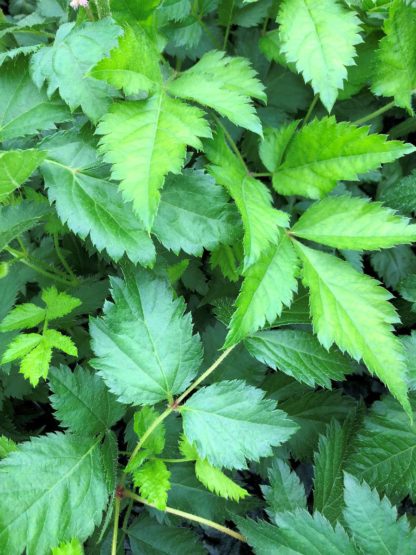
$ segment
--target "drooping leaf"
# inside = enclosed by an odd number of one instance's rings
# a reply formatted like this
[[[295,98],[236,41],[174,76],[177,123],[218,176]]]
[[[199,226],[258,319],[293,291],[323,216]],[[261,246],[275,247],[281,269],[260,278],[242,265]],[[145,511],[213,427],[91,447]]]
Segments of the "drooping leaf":
[[[413,145],[397,141],[386,141],[386,135],[368,134],[369,127],[358,127],[348,122],[341,122],[337,123],[334,117],[326,117],[319,120],[316,119],[296,133],[286,150],[284,161],[276,170],[273,175],[273,185],[280,194],[289,195],[300,195],[316,199],[321,198],[333,189],[339,180],[350,181],[357,180],[359,175],[371,170],[377,169],[381,164],[393,161],[415,150]]]
[[[296,430],[296,426],[287,418],[285,413],[276,409],[274,401],[264,398],[265,391],[247,385],[241,381],[235,380],[221,382],[202,388],[187,401],[181,409],[185,434],[189,441],[195,445],[201,458],[206,459],[214,466],[239,469],[246,468],[246,460],[257,460],[263,456],[269,456],[272,452],[271,447],[284,443]],[[247,437],[255,437],[256,441],[248,442]]]
[[[270,367],[279,370],[312,387],[316,384],[325,387],[331,387],[331,380],[342,381],[345,374],[351,373],[354,368],[352,363],[338,351],[334,349],[327,351],[312,334],[299,330],[279,330],[262,331],[245,340],[245,344],[250,354]]]
[[[140,494],[149,502],[153,504],[160,510],[164,510],[167,504],[168,492],[170,488],[170,473],[167,468],[165,463],[159,459],[153,459],[146,462],[136,470],[133,472],[134,485],[139,488]]]
[[[101,135],[101,146],[107,161],[113,164],[112,178],[121,181],[120,189],[125,199],[133,202],[133,207],[145,225],[146,229],[150,231],[158,208],[160,197],[160,190],[163,186],[166,175],[170,172],[179,173],[183,164],[187,145],[197,149],[202,149],[200,137],[209,138],[212,134],[201,110],[170,97],[165,92],[160,92],[147,99],[114,104],[101,121],[96,132]]]
[[[322,102],[328,111],[332,109],[338,94],[338,90],[343,88],[343,83],[347,76],[347,66],[353,65],[356,54],[355,46],[363,41],[360,35],[360,21],[355,13],[347,9],[336,0],[323,0],[319,4],[311,0],[286,0],[282,3],[278,16],[280,35],[281,49],[289,63],[295,63],[298,71],[303,75],[305,82],[310,82],[315,93],[319,95]]]
[[[28,555],[49,555],[51,548],[74,537],[85,540],[100,522],[107,498],[107,491],[101,461],[99,440],[59,433],[36,438],[19,445],[19,449],[0,462],[0,548],[5,553],[22,553],[25,547]]]
[[[190,314],[184,315],[185,304],[182,298],[173,299],[171,291],[164,280],[149,272],[125,269],[125,282],[115,277],[111,280],[114,303],[107,303],[104,307],[104,316],[91,321],[90,329],[93,347],[96,357],[91,364],[100,372],[110,390],[123,402],[136,405],[143,404],[153,404],[183,391],[197,372],[201,361],[201,344],[198,336],[193,335]]]
[[[2,201],[11,193],[27,180],[33,172],[39,165],[42,161],[44,157],[44,153],[34,149],[26,150],[13,150],[0,152],[0,201]]]
[[[371,202],[365,198],[345,196],[333,196],[324,199],[312,205],[295,224],[291,231],[296,236],[340,249],[359,250],[376,250],[382,248],[387,248],[416,241],[416,225],[410,224],[408,219],[395,214],[392,210],[384,207],[379,203]]]
[[[29,353],[36,347],[38,346],[42,339],[41,335],[37,333],[28,333],[24,334],[20,334],[12,340],[3,354],[2,361],[2,365],[7,363],[23,357]]]
[[[388,301],[391,297],[390,293],[379,285],[377,281],[356,271],[347,263],[329,254],[311,249],[299,243],[295,246],[303,262],[303,279],[310,291],[310,306],[314,328],[320,342],[327,349],[335,342],[342,351],[346,351],[357,360],[362,358],[369,370],[374,373],[385,383],[392,393],[400,402],[406,411],[410,414],[410,406],[408,401],[403,348],[400,342],[392,333],[392,325],[400,320],[394,308]],[[366,335],[371,328],[371,341]]]
[[[195,474],[199,481],[209,490],[222,497],[236,501],[243,499],[248,495],[248,492],[240,486],[219,469],[210,464],[207,460],[198,459],[195,464]]]
[[[106,112],[109,104],[109,88],[104,82],[85,76],[91,68],[116,46],[118,37],[123,31],[109,19],[101,19],[93,23],[87,21],[79,25],[68,23],[61,25],[56,35],[55,41],[52,46],[45,46],[32,57],[31,64],[31,73],[34,81],[39,88],[48,81],[47,91],[49,96],[58,90],[61,97],[68,105],[72,111],[81,106],[82,110],[95,122]]]
[[[55,411],[55,417],[60,421],[62,426],[75,433],[94,434],[104,432],[119,420],[124,415],[124,407],[116,401],[112,394],[108,391],[103,381],[97,375],[78,366],[73,373],[68,367],[62,366],[58,368],[52,368],[49,374],[49,382],[52,393],[50,398],[51,404]]]
[[[283,460],[275,458],[268,470],[268,476],[270,484],[261,486],[261,489],[268,507],[267,512],[273,520],[277,514],[288,511],[292,511],[298,508],[306,509],[306,498],[305,489],[299,478],[295,472],[291,471],[290,467]]]

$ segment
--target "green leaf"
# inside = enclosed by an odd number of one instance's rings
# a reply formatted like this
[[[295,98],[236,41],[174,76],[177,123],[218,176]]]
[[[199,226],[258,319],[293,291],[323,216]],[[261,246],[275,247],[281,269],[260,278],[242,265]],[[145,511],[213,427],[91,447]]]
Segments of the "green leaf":
[[[266,323],[272,324],[276,317],[281,314],[284,305],[289,306],[297,289],[298,259],[291,243],[286,234],[282,234],[278,245],[269,247],[268,251],[253,265],[246,271],[242,287],[236,302],[236,308],[230,323],[230,329],[225,345],[229,346],[238,342],[263,327]]]
[[[378,276],[382,279],[386,286],[396,289],[405,277],[416,271],[416,257],[411,247],[405,245],[401,245],[390,249],[374,253],[371,254],[370,259],[371,264]]]
[[[106,250],[110,257],[117,261],[126,253],[130,260],[135,263],[139,262],[145,266],[151,265],[155,258],[155,249],[153,243],[129,205],[124,202],[115,184],[106,179],[89,175],[90,167],[98,163],[94,143],[89,135],[80,136],[75,134],[58,134],[50,140],[42,143],[43,148],[47,149],[50,160],[43,164],[41,169],[48,192],[49,199],[54,202],[59,218],[75,233],[84,240],[89,235],[93,244],[99,252]]]
[[[168,89],[173,95],[200,103],[213,109],[225,116],[233,123],[261,135],[262,129],[260,121],[251,102],[250,97],[266,101],[266,96],[264,92],[264,87],[257,78],[255,72],[246,58],[240,57],[229,57],[224,52],[213,51],[205,54],[197,63],[174,80],[169,82]]]
[[[78,354],[77,348],[73,342],[71,338],[54,329],[49,329],[44,332],[43,336],[49,347],[57,349],[62,351],[68,355],[76,357]]]
[[[409,175],[402,178],[397,182],[381,189],[378,199],[388,206],[409,216],[412,212],[416,212],[416,171],[414,171]]]
[[[336,350],[326,351],[312,334],[299,330],[271,330],[260,332],[245,340],[245,344],[251,355],[275,370],[279,370],[312,387],[316,385],[331,388],[331,380],[342,381],[345,374],[351,373],[354,369],[352,362]]]
[[[20,203],[8,206],[0,206],[0,251],[4,249],[8,244],[23,233],[40,224],[42,219],[48,214],[49,208],[46,204],[37,203],[25,200]]]
[[[153,231],[161,243],[168,249],[178,254],[181,249],[185,252],[197,256],[201,256],[204,249],[212,250],[221,243],[232,243],[238,236],[239,228],[238,215],[233,206],[228,201],[228,197],[224,190],[216,184],[212,177],[199,170],[184,170],[183,174],[176,176],[168,177],[161,196],[161,200]]]
[[[146,20],[159,4],[161,0],[146,0],[139,3],[135,0],[113,0],[111,5],[113,17],[118,21],[122,22],[129,21],[141,21]]]
[[[114,303],[107,303],[104,307],[104,317],[92,320],[90,327],[94,351],[97,357],[92,363],[100,372],[110,390],[118,397],[119,401],[136,405],[157,403],[183,391],[197,373],[201,360],[201,344],[198,336],[193,335],[190,314],[184,315],[185,304],[182,298],[173,299],[172,292],[164,280],[149,272],[125,269],[125,282],[115,277],[111,280]]]
[[[11,453],[17,450],[18,448],[17,444],[11,439],[5,436],[1,435],[0,438],[0,459],[2,459],[6,457]]]
[[[0,69],[0,141],[33,134],[40,130],[54,129],[56,123],[70,120],[70,114],[67,108],[60,100],[48,99],[45,91],[36,87],[29,74],[28,63],[25,58],[21,57],[16,61],[11,61],[2,65]]]
[[[416,332],[413,330],[409,336],[401,336],[401,340],[405,350],[406,363],[407,367],[407,377],[410,390],[416,390]]]
[[[411,99],[416,90],[416,46],[412,38],[416,32],[416,13],[413,6],[403,0],[395,0],[391,3],[388,16],[384,24],[384,31],[386,35],[380,42],[380,47],[376,54],[372,86],[372,90],[374,94],[386,97],[394,97],[395,104],[413,113]]]
[[[59,292],[54,285],[51,287],[43,290],[41,296],[42,300],[46,305],[46,318],[49,320],[60,318],[72,312],[77,307],[81,305],[81,300],[64,292]]]
[[[70,432],[89,434],[93,435],[105,431],[113,426],[124,415],[124,407],[116,401],[114,397],[107,389],[103,381],[96,375],[78,366],[73,373],[68,367],[62,366],[58,368],[52,368],[49,374],[49,383],[52,394],[49,399],[55,412],[55,416],[60,422],[63,427],[68,428]]]
[[[187,145],[197,149],[203,148],[199,137],[210,137],[211,133],[202,111],[197,108],[183,103],[160,92],[145,100],[130,101],[114,104],[100,122],[96,132],[101,135],[101,147],[107,161],[113,164],[112,178],[121,181],[120,189],[126,201],[132,201],[135,210],[145,225],[146,229],[150,231],[158,208],[160,197],[159,191],[163,186],[166,175],[170,172],[179,173],[183,164]]]
[[[371,487],[377,487],[378,491],[387,495],[393,503],[399,502],[408,495],[414,500],[416,499],[416,432],[415,425],[410,423],[409,419],[400,406],[392,397],[388,396],[373,404],[368,415],[364,420],[364,424],[354,443],[354,450],[346,470],[361,480],[365,480]],[[415,407],[414,396],[411,404]]]
[[[25,334],[21,334],[14,338],[7,348],[3,355],[2,360],[2,365],[17,359],[22,358],[32,351],[36,347],[37,347],[42,340],[42,335],[35,333],[29,333]]]
[[[48,85],[47,91],[49,96],[58,90],[62,98],[68,105],[72,111],[80,106],[87,116],[95,123],[106,111],[110,101],[109,96],[110,90],[104,82],[85,76],[91,68],[116,46],[118,37],[123,31],[109,19],[101,19],[95,22],[85,22],[78,25],[74,23],[66,23],[60,26],[53,45],[44,47],[33,55],[31,62],[31,72],[34,81],[39,88],[47,81]]]
[[[146,458],[161,454],[165,448],[166,438],[166,430],[163,422],[157,426],[148,437],[144,446],[139,451],[133,459],[126,467],[126,471],[131,472],[138,468]],[[143,436],[154,422],[161,414],[152,407],[145,406],[134,414],[133,427],[135,433],[139,439]]]
[[[161,72],[159,66],[159,55],[155,47],[144,30],[138,24],[124,25],[124,35],[120,37],[118,46],[112,50],[109,57],[102,59],[88,74],[95,79],[103,80],[121,90],[128,96],[143,91],[152,92],[160,86],[162,81]]]
[[[284,161],[273,174],[273,185],[280,194],[287,195],[301,195],[310,198],[319,199],[331,191],[336,185],[338,180],[351,181],[357,180],[359,175],[378,168],[383,163],[391,162],[415,150],[413,145],[397,141],[386,141],[386,135],[368,134],[369,127],[358,127],[348,122],[337,123],[334,117],[326,117],[319,120],[315,120],[301,129],[293,138],[286,150]]]
[[[36,326],[44,320],[46,315],[46,310],[32,303],[25,303],[17,306],[11,310],[0,324],[0,331],[2,332],[32,328]]]
[[[27,380],[31,383],[33,387],[37,386],[41,378],[46,379],[51,361],[52,353],[52,347],[49,342],[45,337],[42,337],[37,346],[22,358],[20,367],[20,371]]]
[[[249,495],[247,491],[232,480],[219,469],[213,466],[206,460],[198,459],[195,464],[195,474],[199,481],[209,490],[222,497],[236,501],[244,498]]]
[[[277,129],[269,128],[265,130],[265,136],[260,146],[259,153],[261,160],[267,169],[271,172],[275,172],[283,162],[285,153],[299,125],[299,120],[295,120],[285,125],[283,125]]]
[[[146,462],[133,473],[134,485],[139,488],[141,496],[160,510],[164,510],[166,507],[168,495],[168,491],[170,488],[170,473],[167,468],[165,463],[159,459],[154,459]]]
[[[74,538],[69,542],[62,542],[59,546],[52,549],[52,555],[84,555],[84,551],[82,546],[78,539]]]
[[[292,511],[299,508],[306,508],[306,496],[304,487],[296,473],[292,471],[288,465],[282,460],[275,458],[268,470],[268,476],[270,484],[261,486],[261,489],[268,507],[267,512],[270,517],[274,520],[277,514],[287,511]]]
[[[277,19],[279,24],[281,49],[289,63],[295,63],[298,72],[303,74],[305,82],[310,82],[315,93],[319,95],[322,102],[328,111],[332,109],[338,94],[338,90],[343,88],[343,83],[347,76],[347,66],[355,65],[354,58],[356,54],[355,46],[363,41],[360,35],[360,21],[355,13],[345,8],[335,0],[322,0],[319,5],[311,0],[285,0],[281,5]]]
[[[387,497],[380,499],[376,489],[372,490],[364,481],[361,485],[356,478],[349,474],[345,474],[345,500],[346,508],[344,512],[344,519],[353,539],[359,548],[367,555],[378,555],[382,553],[388,555],[411,555],[414,551],[416,532],[411,530],[407,517],[403,516],[398,519],[397,509],[393,507]]]
[[[217,383],[201,389],[189,399],[181,409],[185,434],[189,441],[195,445],[201,458],[206,459],[212,464],[219,467],[242,469],[247,467],[246,459],[258,461],[260,457],[272,455],[272,446],[282,445],[298,428],[287,417],[285,413],[275,408],[275,402],[269,399],[264,399],[265,392],[237,380]],[[246,437],[256,437],[256,442],[247,442]]]
[[[13,150],[0,152],[0,201],[6,200],[7,196],[27,180],[44,158],[44,153],[34,149],[26,150]]]
[[[258,260],[271,244],[276,244],[279,239],[279,226],[284,227],[288,226],[289,219],[288,215],[281,211],[273,208],[270,192],[264,184],[248,175],[243,163],[231,151],[228,147],[222,130],[218,130],[213,141],[206,142],[205,149],[208,158],[211,163],[208,169],[218,183],[224,186],[234,200],[241,215],[244,229],[244,264],[245,270]]]
[[[83,542],[99,523],[107,500],[107,493],[101,461],[99,440],[59,433],[36,438],[20,444],[19,449],[0,462],[0,547],[3,553],[22,553],[25,548],[28,555],[49,555],[51,548],[56,546],[60,541],[68,541],[75,536]]]
[[[156,555],[204,555],[206,552],[201,543],[200,537],[189,528],[179,527],[173,527],[160,524],[149,516],[144,515],[140,515],[127,530],[133,555],[141,555],[145,553]]]
[[[384,207],[379,203],[372,202],[367,198],[363,198],[347,196],[333,196],[324,199],[312,205],[295,224],[291,231],[296,236],[340,249],[357,250],[374,250],[391,247],[416,241],[416,225],[410,224],[408,219],[395,214],[391,209]]]
[[[392,333],[392,325],[400,320],[394,308],[388,301],[391,297],[390,293],[384,289],[372,278],[356,271],[347,263],[329,254],[314,250],[297,242],[296,248],[302,260],[303,266],[303,280],[310,290],[310,306],[314,329],[322,345],[328,349],[335,342],[342,351],[346,351],[358,361],[361,357],[368,368],[381,379],[410,415],[411,411],[407,395],[407,388],[405,376],[404,352],[401,343]],[[371,341],[368,336],[368,330],[371,330]]]

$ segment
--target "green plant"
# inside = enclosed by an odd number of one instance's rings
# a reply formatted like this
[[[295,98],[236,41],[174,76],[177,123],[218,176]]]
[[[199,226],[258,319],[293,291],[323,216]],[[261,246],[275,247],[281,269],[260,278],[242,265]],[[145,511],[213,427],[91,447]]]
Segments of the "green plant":
[[[410,330],[416,322],[416,257],[411,245],[416,239],[415,119],[411,100],[416,90],[416,6],[407,0],[93,0],[27,0],[12,0],[0,15],[0,501],[0,552],[8,555],[158,553],[188,555],[214,553],[372,554],[414,554],[416,501],[416,335]]]

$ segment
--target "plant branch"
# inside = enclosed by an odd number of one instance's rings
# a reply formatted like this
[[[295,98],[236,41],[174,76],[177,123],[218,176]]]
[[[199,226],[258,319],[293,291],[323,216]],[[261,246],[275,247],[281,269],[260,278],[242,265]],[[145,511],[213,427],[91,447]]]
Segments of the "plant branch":
[[[196,522],[199,524],[207,526],[213,528],[242,542],[246,543],[246,539],[239,533],[225,526],[219,524],[215,522],[193,514],[169,507],[167,506],[164,510],[164,512]],[[147,506],[158,509],[157,507],[143,498],[133,492],[129,490],[124,490],[124,496],[134,500]]]
[[[391,101],[382,107],[359,119],[354,121],[353,124],[356,125],[361,125],[379,116],[388,111],[395,106],[395,102]]]
[[[53,236],[54,242],[54,244],[57,255],[62,265],[69,275],[73,280],[77,280],[76,276],[70,267],[63,254],[59,244],[59,240],[57,235],[55,232]]]
[[[112,540],[111,555],[117,555],[118,540],[119,518],[120,514],[121,498],[117,495],[115,496],[114,509],[114,520]]]
[[[307,124],[310,119],[317,104],[319,99],[319,94],[316,94],[313,99],[304,118],[303,117],[302,127],[303,127]]]

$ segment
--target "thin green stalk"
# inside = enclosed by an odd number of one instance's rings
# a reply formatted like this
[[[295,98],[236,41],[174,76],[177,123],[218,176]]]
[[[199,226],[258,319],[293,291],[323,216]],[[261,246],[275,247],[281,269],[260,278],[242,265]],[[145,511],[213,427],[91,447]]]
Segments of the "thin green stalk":
[[[111,555],[116,555],[117,553],[118,536],[119,522],[121,499],[117,494],[115,498],[114,509],[114,518],[113,533],[112,540]]]
[[[416,118],[412,117],[405,120],[401,122],[395,126],[390,130],[388,134],[391,139],[395,139],[400,138],[416,130]]]
[[[174,457],[173,459],[165,458],[159,459],[161,458],[157,459],[160,460],[166,463],[170,463],[168,464],[175,463],[181,463],[192,462],[192,459],[186,458],[179,458],[175,459]]]
[[[133,505],[133,500],[131,499],[130,498],[128,506],[126,510],[121,529],[122,533],[120,536],[118,543],[118,549],[120,549],[121,548],[124,541],[125,534],[125,530],[127,529],[128,522],[130,517]]]
[[[382,107],[359,119],[354,121],[354,125],[361,125],[379,116],[388,111],[395,106],[395,102],[391,101]]]
[[[319,95],[317,94],[316,94],[313,99],[304,118],[303,117],[302,127],[303,127],[307,124],[310,119],[315,108],[319,99]]]
[[[224,133],[225,136],[229,144],[229,145],[245,168],[248,174],[249,173],[250,173],[248,168],[245,162],[243,157],[240,152],[236,144],[230,134],[226,128],[215,114],[213,114],[213,117],[216,122],[220,127]]]
[[[271,172],[263,172],[261,173],[252,173],[250,174],[254,177],[270,177],[274,174]]]
[[[73,280],[77,280],[76,276],[70,267],[63,254],[59,244],[59,240],[57,235],[55,232],[53,235],[54,244],[57,255],[62,265],[69,275]]]
[[[234,0],[233,0],[230,8],[228,21],[227,22],[224,38],[222,49],[226,50],[227,45],[231,28],[232,21],[234,10]]]
[[[172,508],[167,506],[164,510],[164,512],[195,522],[199,524],[207,526],[217,530],[242,542],[246,543],[245,537],[239,533],[227,527],[205,518],[186,512]],[[129,490],[124,490],[124,496],[147,506],[158,509],[155,505],[149,502],[145,499],[134,493]]]

